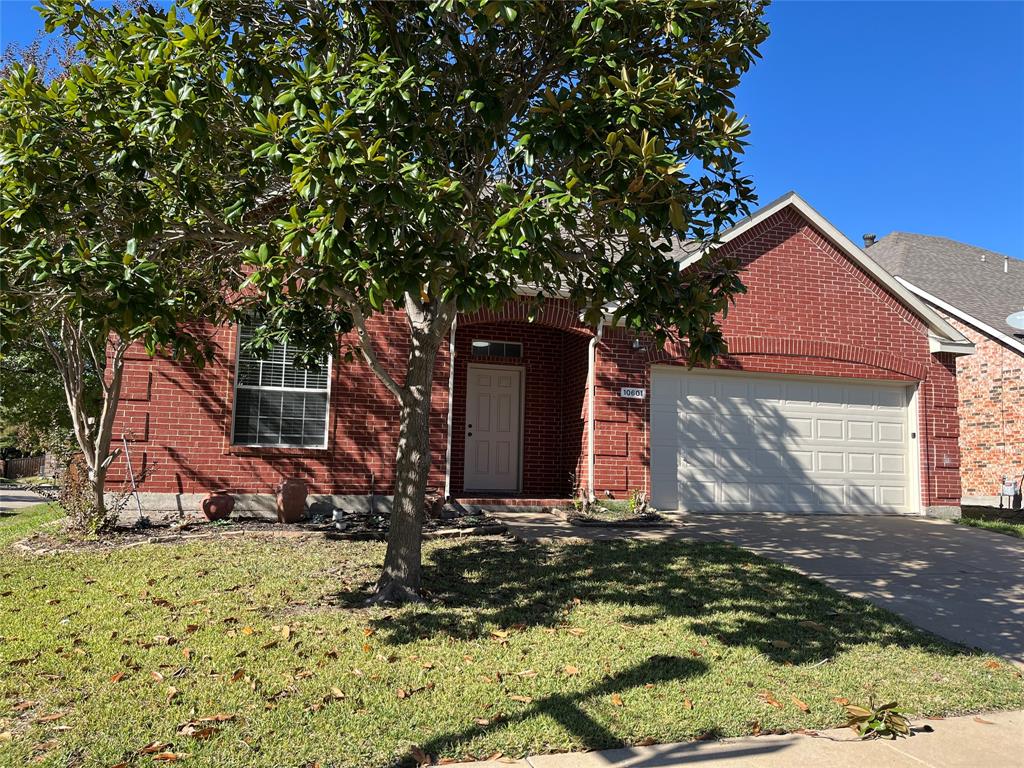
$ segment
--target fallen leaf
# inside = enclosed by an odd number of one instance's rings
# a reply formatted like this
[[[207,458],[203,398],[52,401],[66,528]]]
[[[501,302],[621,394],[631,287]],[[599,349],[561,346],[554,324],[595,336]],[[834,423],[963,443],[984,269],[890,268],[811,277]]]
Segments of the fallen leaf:
[[[841,706],[845,706],[849,704],[849,699],[845,697],[833,697],[833,701]]]
[[[988,720],[979,716],[974,716],[974,721],[981,724],[995,724],[994,721]]]
[[[475,718],[473,722],[477,725],[482,726],[488,726],[493,722],[489,719],[485,718]]]
[[[67,712],[57,712],[46,715],[43,715],[38,717],[33,720],[34,723],[43,723],[52,722],[61,718],[65,716]]]
[[[110,677],[110,683],[116,683],[122,680],[126,672],[122,671],[115,674]]]
[[[173,686],[168,686],[166,690],[166,699],[169,704],[178,694],[178,689]]]
[[[183,760],[189,757],[187,753],[163,752],[153,755],[152,760],[162,762],[174,762]]]
[[[408,698],[409,694],[405,689],[399,688],[396,692],[397,698],[402,699]]]
[[[140,754],[148,754],[157,753],[162,751],[170,745],[166,742],[154,741],[137,750]]]
[[[574,676],[579,674],[580,670],[576,666],[572,665],[566,665],[564,668],[565,675],[570,676]]]
[[[792,648],[792,644],[787,641],[779,639],[771,640],[771,645],[779,649],[787,649]]]
[[[192,634],[199,630],[199,625],[193,624],[188,624],[185,629],[185,634]]]
[[[528,704],[532,702],[533,698],[529,696],[519,695],[511,695],[509,698],[514,701]]]
[[[368,627],[364,627],[363,631],[364,637],[368,637],[372,636],[375,632],[376,631],[374,628]]]
[[[177,731],[179,735],[192,738],[199,740],[206,740],[215,735],[219,731],[213,726],[199,726],[194,723],[190,722],[182,725]]]
[[[340,700],[345,698],[345,695],[343,691],[337,687],[331,687],[330,692],[331,690],[331,696],[335,699]]]
[[[364,643],[362,647],[363,652],[366,653],[370,653],[371,651],[371,647],[368,643]]]
[[[38,703],[35,701],[26,700],[20,702],[16,704],[12,707],[13,711],[20,712],[33,707]]]
[[[235,719],[235,714],[234,714],[220,712],[213,715],[204,717],[196,718],[195,722],[223,722],[230,721]]]
[[[770,691],[762,691],[757,696],[765,703],[776,708],[782,708],[783,706],[773,695]]]
[[[610,700],[613,706],[621,707],[625,705],[620,694],[616,693],[611,695]]]
[[[242,635],[250,636],[254,634],[255,630],[250,626],[244,626],[241,630]]]
[[[694,705],[693,704],[692,700],[688,698],[686,698],[683,702],[683,707],[688,710],[692,710]]]
[[[13,739],[13,735],[11,731],[4,731],[0,733],[0,742],[8,742]]]
[[[157,682],[161,682],[164,680],[164,676],[161,672],[157,671],[150,671],[150,675],[153,680]]]
[[[653,745],[659,743],[652,737],[646,737],[635,743],[635,746],[645,747]]]
[[[985,663],[985,667],[992,670],[999,669],[1002,665],[998,662],[994,660],[990,660]]]
[[[805,713],[810,713],[810,707],[803,701],[794,695],[791,695],[791,699],[794,705],[799,709]]]
[[[410,754],[416,762],[417,766],[428,766],[433,762],[430,756],[425,753],[418,745],[410,745]]]

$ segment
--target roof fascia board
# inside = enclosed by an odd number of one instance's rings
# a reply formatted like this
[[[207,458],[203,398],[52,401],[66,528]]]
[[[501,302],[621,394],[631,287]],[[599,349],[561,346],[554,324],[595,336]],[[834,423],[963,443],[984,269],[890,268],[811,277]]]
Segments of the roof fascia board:
[[[720,243],[727,243],[787,207],[792,206],[842,252],[876,281],[900,299],[905,305],[926,322],[932,331],[951,342],[962,344],[968,340],[916,295],[907,289],[830,223],[795,192],[789,192],[739,222],[720,236]]]
[[[975,328],[982,333],[998,341],[1023,355],[1024,355],[1024,342],[1007,335],[960,309],[938,298],[906,280],[897,276],[897,280],[908,289],[929,303]]]

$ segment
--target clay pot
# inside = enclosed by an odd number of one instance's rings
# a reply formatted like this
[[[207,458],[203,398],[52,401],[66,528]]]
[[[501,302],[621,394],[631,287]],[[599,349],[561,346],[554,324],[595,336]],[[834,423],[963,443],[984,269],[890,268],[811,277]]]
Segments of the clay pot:
[[[296,523],[305,518],[305,503],[307,495],[307,487],[305,482],[299,478],[292,477],[283,480],[276,489],[277,513],[278,521],[282,523]]]
[[[209,493],[202,502],[201,507],[206,518],[211,521],[221,520],[229,518],[234,507],[236,499],[224,490],[216,490]]]

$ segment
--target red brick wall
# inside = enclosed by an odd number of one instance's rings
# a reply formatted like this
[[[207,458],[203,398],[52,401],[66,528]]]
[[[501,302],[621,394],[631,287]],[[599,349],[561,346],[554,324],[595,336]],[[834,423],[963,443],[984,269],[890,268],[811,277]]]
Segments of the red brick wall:
[[[128,356],[123,393],[114,433],[118,442],[123,431],[135,436],[129,445],[136,474],[144,467],[149,471],[139,490],[160,493],[203,493],[216,488],[229,488],[241,492],[268,493],[285,475],[306,478],[312,493],[377,493],[388,494],[392,491],[398,410],[396,402],[361,358],[348,362],[336,358],[332,363],[327,449],[249,448],[231,445],[233,385],[237,338],[235,327],[209,329],[216,350],[212,362],[201,368],[160,358],[150,359],[141,349]],[[445,343],[439,355],[433,394],[431,429],[432,464],[430,484],[443,488],[447,408],[448,349]],[[393,313],[372,318],[370,324],[378,342],[381,359],[391,374],[401,380],[408,347],[404,315]],[[117,484],[128,476],[120,458],[111,466],[111,482]]]
[[[741,260],[747,293],[738,297],[722,326],[731,350],[716,365],[730,369],[783,374],[920,381],[920,444],[923,505],[959,505],[955,372],[952,357],[931,355],[925,324],[851,262],[796,213],[786,209],[728,243],[727,248]],[[598,440],[595,486],[598,495],[609,489],[618,497],[638,488],[649,490],[647,431],[649,401],[624,400],[618,396],[621,385],[650,388],[649,362],[682,364],[682,349],[632,351],[630,337],[610,328],[598,348]]]
[[[919,381],[920,448],[924,505],[957,505],[960,497],[956,376],[953,357],[930,354],[925,325],[843,256],[796,213],[784,210],[727,245],[742,260],[748,293],[738,298],[723,326],[731,349],[717,364],[733,369],[788,374]],[[366,494],[372,486],[378,493],[391,493],[397,433],[397,406],[364,362],[333,362],[328,450],[239,448],[230,445],[232,389],[236,340],[233,328],[212,332],[218,350],[213,363],[202,369],[136,354],[129,362],[123,402],[115,434],[127,429],[137,434],[131,450],[136,467],[156,465],[141,490],[168,493],[197,493],[220,487],[265,493],[284,476],[294,474],[307,478],[313,492]],[[528,301],[459,319],[453,416],[452,490],[461,494],[466,364],[472,337],[523,342],[525,368],[523,493],[536,496],[569,494],[571,473],[586,484],[586,355],[590,332],[564,302],[549,302],[533,325],[528,325]],[[633,349],[630,335],[609,327],[597,348],[596,389],[596,493],[648,489],[648,401],[619,398],[620,386],[650,387],[650,363],[678,362],[682,350]],[[443,487],[447,430],[448,349],[445,344],[439,357],[433,395],[431,485]],[[371,321],[386,366],[400,379],[404,366],[407,334],[402,314],[394,313]]]
[[[1008,475],[1019,481],[1024,468],[1024,355],[985,335],[956,319],[946,318],[976,345],[976,354],[956,358],[959,393],[959,445],[961,458],[960,475],[964,497],[984,498],[996,496],[1003,476]]]

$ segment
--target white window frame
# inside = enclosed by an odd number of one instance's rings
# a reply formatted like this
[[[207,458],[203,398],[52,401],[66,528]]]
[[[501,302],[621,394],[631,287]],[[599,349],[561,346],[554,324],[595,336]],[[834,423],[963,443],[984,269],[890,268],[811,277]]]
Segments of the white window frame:
[[[470,344],[470,358],[478,357],[486,359],[517,360],[523,360],[524,346],[523,342],[507,341],[494,339],[472,338]],[[477,355],[473,353],[474,345],[479,342],[490,344],[502,344],[518,346],[520,354],[516,357],[485,355]]]
[[[331,401],[333,372],[333,356],[328,353],[325,367],[327,374],[327,383],[326,390],[290,387],[258,386],[242,385],[241,389],[256,390],[265,390],[287,392],[326,392],[326,408],[325,412],[323,444],[314,446],[297,443],[240,443],[236,441],[235,437],[239,382],[242,324],[235,324],[236,333],[234,365],[233,395],[231,414],[231,447],[256,448],[286,448],[319,451],[327,451],[330,431]]]

